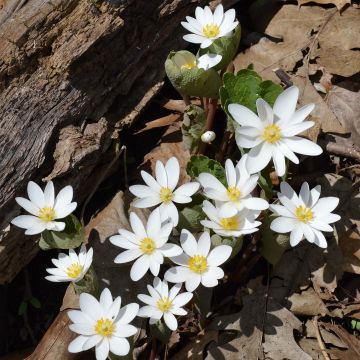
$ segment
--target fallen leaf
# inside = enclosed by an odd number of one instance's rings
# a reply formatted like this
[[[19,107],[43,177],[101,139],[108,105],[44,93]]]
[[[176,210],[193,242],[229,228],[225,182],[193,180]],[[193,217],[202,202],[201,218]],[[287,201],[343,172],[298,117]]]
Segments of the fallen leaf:
[[[338,8],[336,9],[340,10],[347,4],[351,4],[351,0],[297,0],[299,5],[308,4],[306,3],[312,2],[323,5],[324,4],[333,4]]]
[[[322,315],[323,316],[328,312],[326,307],[324,303],[317,293],[316,293],[312,287],[309,287],[308,289],[299,293],[294,293],[287,299],[291,304],[290,311],[294,313],[295,315],[308,316]]]

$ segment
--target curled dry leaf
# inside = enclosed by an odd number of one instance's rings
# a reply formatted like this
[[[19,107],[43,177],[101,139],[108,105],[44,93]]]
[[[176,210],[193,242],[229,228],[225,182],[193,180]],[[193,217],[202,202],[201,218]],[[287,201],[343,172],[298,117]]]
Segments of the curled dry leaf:
[[[306,4],[312,2],[322,5],[327,4],[333,4],[338,8],[336,9],[340,10],[347,4],[351,4],[351,0],[298,0],[298,4],[301,5]]]

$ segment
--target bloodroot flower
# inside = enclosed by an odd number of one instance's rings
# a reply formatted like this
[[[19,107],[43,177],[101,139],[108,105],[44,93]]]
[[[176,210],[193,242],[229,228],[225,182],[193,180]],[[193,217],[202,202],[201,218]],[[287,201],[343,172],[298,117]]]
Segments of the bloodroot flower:
[[[282,182],[280,186],[281,192],[278,193],[278,197],[282,205],[270,204],[270,209],[280,217],[273,220],[270,227],[274,231],[280,233],[286,233],[290,232],[290,242],[291,246],[296,246],[302,239],[306,238],[309,242],[314,243],[322,248],[327,248],[327,242],[322,232],[333,232],[333,228],[329,224],[339,220],[340,216],[331,212],[337,207],[340,198],[334,197],[326,197],[319,199],[321,188],[319,184],[311,190],[307,182],[303,183],[300,192],[298,196],[288,183]]]
[[[196,182],[190,182],[182,185],[175,190],[176,187],[179,180],[180,168],[178,160],[174,157],[172,157],[166,162],[165,166],[161,161],[157,161],[155,170],[156,178],[155,180],[151,175],[144,171],[141,171],[141,175],[147,186],[143,185],[134,185],[129,188],[130,192],[139,198],[134,201],[134,206],[138,208],[146,208],[161,204],[159,208],[163,219],[170,218],[174,226],[177,226],[179,217],[178,211],[174,203],[188,203],[192,201],[191,197],[198,189],[200,185]]]
[[[44,277],[48,280],[54,282],[73,282],[75,283],[83,279],[85,275],[90,267],[93,259],[93,250],[91,247],[87,252],[85,245],[82,245],[78,255],[76,253],[73,249],[69,249],[69,255],[62,253],[58,254],[58,259],[51,259],[52,263],[57,267],[55,268],[49,268],[45,270],[51,275]]]
[[[164,318],[165,323],[170,330],[175,331],[179,325],[174,315],[186,315],[187,311],[181,308],[190,301],[193,296],[193,294],[189,292],[184,292],[178,295],[182,285],[180,283],[175,285],[169,290],[166,280],[162,281],[157,277],[153,281],[153,286],[149,285],[147,286],[150,296],[145,294],[139,294],[138,298],[147,305],[140,308],[138,315],[140,317],[150,318],[150,324],[154,324],[162,318]]]
[[[205,8],[197,7],[195,11],[195,18],[188,16],[186,18],[187,22],[181,22],[182,26],[192,33],[182,37],[189,42],[199,44],[201,48],[207,48],[217,39],[225,36],[229,36],[239,23],[235,20],[236,14],[234,9],[227,10],[224,14],[223,5],[219,4],[213,14],[211,10],[207,5]]]
[[[184,253],[170,259],[179,266],[173,267],[166,271],[165,275],[165,279],[170,282],[179,283],[185,282],[186,291],[192,292],[201,284],[206,287],[213,287],[217,285],[219,280],[224,276],[224,271],[218,266],[225,262],[230,256],[233,249],[227,245],[221,245],[217,246],[210,251],[211,242],[209,233],[205,232],[201,234],[197,243],[196,239],[188,230],[183,229],[181,233],[180,240]]]
[[[176,256],[182,253],[182,249],[177,244],[168,243],[168,239],[172,229],[172,223],[161,224],[160,211],[157,207],[150,215],[145,229],[144,225],[138,216],[134,212],[130,213],[130,221],[133,232],[122,229],[118,230],[120,235],[115,235],[109,238],[111,243],[127,250],[118,255],[113,262],[118,263],[125,263],[137,259],[134,263],[130,272],[130,276],[133,281],[137,281],[142,278],[149,269],[154,276],[158,275],[160,267],[164,260],[164,257]]]
[[[22,215],[18,216],[11,221],[11,223],[21,228],[26,229],[25,234],[30,235],[38,234],[46,230],[59,231],[63,231],[65,227],[65,222],[56,220],[65,218],[69,215],[76,209],[77,203],[72,201],[73,195],[73,188],[69,185],[62,189],[55,198],[54,186],[52,181],[48,182],[43,192],[41,188],[35,183],[31,181],[28,183],[27,190],[28,196],[30,200],[22,197],[18,197],[15,199],[18,204],[32,215]]]
[[[285,157],[298,165],[299,160],[295,153],[314,156],[322,153],[322,148],[310,140],[296,136],[314,125],[314,121],[304,121],[314,108],[314,104],[309,104],[296,111],[296,106],[299,94],[299,90],[296,86],[292,86],[279,95],[272,109],[268,103],[262,99],[258,99],[256,103],[258,115],[254,113],[245,106],[238,104],[229,104],[228,110],[236,122],[240,125],[236,129],[236,139],[237,143],[240,148],[250,148],[247,159],[246,166],[250,173],[258,172],[265,168],[272,158],[276,171],[279,176],[283,176],[286,170]]]
[[[69,344],[68,350],[72,353],[76,353],[88,350],[93,347],[95,347],[96,360],[106,360],[110,352],[116,355],[121,356],[127,355],[130,350],[130,344],[126,338],[136,334],[137,328],[129,324],[137,315],[139,309],[139,305],[135,303],[131,303],[120,309],[121,301],[121,297],[119,296],[113,300],[111,293],[106,287],[102,292],[99,301],[90,294],[84,293],[80,294],[80,310],[72,310],[67,313],[73,323],[68,327],[74,332],[80,335]]]

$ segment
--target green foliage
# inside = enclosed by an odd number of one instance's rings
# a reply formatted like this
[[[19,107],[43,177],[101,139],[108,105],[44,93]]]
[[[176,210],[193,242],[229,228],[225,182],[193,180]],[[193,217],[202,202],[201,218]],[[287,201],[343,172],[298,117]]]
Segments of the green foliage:
[[[233,35],[228,37],[226,36],[217,39],[213,41],[212,45],[205,49],[199,49],[199,57],[207,53],[212,54],[218,54],[222,56],[222,61],[213,68],[216,70],[221,70],[227,67],[228,65],[233,59],[237,53],[238,48],[241,36],[241,28],[239,24],[234,31]]]
[[[191,232],[199,232],[203,230],[203,226],[201,225],[200,221],[204,219],[204,215],[202,211],[202,205],[197,204],[191,207],[186,207],[179,212],[179,223],[177,227],[179,229],[187,229]]]
[[[189,176],[194,177],[198,177],[200,173],[206,172],[213,175],[221,182],[225,185],[226,181],[225,171],[221,164],[215,160],[209,158],[203,155],[193,155],[187,165],[187,172]]]
[[[20,316],[24,316],[26,314],[28,307],[28,302],[26,301],[22,301],[20,305],[19,306],[18,311],[18,315]]]
[[[84,229],[82,225],[78,219],[72,214],[63,219],[66,225],[64,231],[60,232],[46,230],[42,233],[40,238],[39,245],[42,250],[47,250],[56,248],[59,249],[68,249],[77,248],[84,240]]]
[[[41,308],[41,304],[39,300],[35,297],[31,297],[29,300],[30,303],[34,308],[39,309]]]
[[[228,245],[232,247],[233,249],[231,255],[229,259],[231,259],[237,255],[241,249],[243,244],[243,236],[238,237],[224,238],[217,234],[215,234],[211,236],[211,242],[213,247],[221,245]]]
[[[282,91],[282,87],[269,80],[263,81],[261,77],[253,70],[248,68],[239,71],[236,75],[231,73],[224,73],[223,80],[224,84],[220,89],[220,96],[222,107],[229,117],[230,115],[227,110],[229,104],[234,103],[240,104],[247,107],[256,113],[256,100],[261,97],[271,105],[273,105],[277,97]]]
[[[262,246],[261,251],[262,256],[272,264],[275,265],[280,259],[282,255],[289,246],[289,234],[280,234],[275,232],[270,229],[270,225],[273,220],[278,216],[275,215],[271,215],[264,218],[262,225],[260,229],[261,237],[261,242]]]
[[[351,322],[351,328],[354,330],[360,331],[360,321],[355,319],[352,319]]]
[[[83,279],[75,283],[73,283],[75,291],[77,294],[86,293],[92,294],[93,296],[97,297],[99,292],[99,288],[98,279],[95,271],[93,267],[91,266],[85,275]]]
[[[192,152],[198,147],[198,144],[201,139],[201,136],[205,129],[206,115],[205,111],[201,107],[194,105],[190,105],[185,111],[183,117],[182,128],[183,142],[184,146]]]

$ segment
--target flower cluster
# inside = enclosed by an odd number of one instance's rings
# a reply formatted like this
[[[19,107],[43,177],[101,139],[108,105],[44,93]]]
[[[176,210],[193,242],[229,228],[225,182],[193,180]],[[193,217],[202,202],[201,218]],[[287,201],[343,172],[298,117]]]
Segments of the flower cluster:
[[[310,189],[309,184],[304,181],[298,194],[286,181],[287,159],[298,165],[298,154],[312,156],[321,154],[322,150],[318,145],[299,135],[313,126],[314,122],[305,120],[314,108],[313,103],[296,110],[299,92],[295,85],[280,93],[272,107],[260,97],[252,107],[257,113],[238,103],[221,103],[234,129],[236,142],[242,155],[238,162],[228,159],[216,171],[203,165],[190,182],[179,184],[181,170],[177,157],[172,157],[165,162],[156,161],[154,176],[146,171],[140,171],[144,184],[130,185],[129,190],[135,197],[132,204],[136,208],[152,208],[148,218],[144,223],[134,211],[129,214],[130,229],[121,228],[108,239],[115,246],[124,250],[113,259],[116,264],[132,263],[129,276],[132,281],[138,281],[149,273],[155,278],[147,287],[148,294],[138,294],[137,298],[146,305],[134,303],[121,307],[121,296],[113,297],[109,289],[103,289],[98,300],[86,285],[86,281],[92,272],[93,248],[86,249],[86,239],[81,238],[82,225],[73,214],[77,206],[73,199],[73,188],[67,185],[55,196],[54,184],[50,181],[43,190],[31,180],[27,187],[28,199],[18,196],[15,201],[30,214],[16,216],[11,223],[25,230],[26,235],[42,234],[41,240],[48,246],[69,250],[69,254],[61,253],[52,262],[55,268],[47,268],[47,280],[54,282],[69,282],[80,292],[79,303],[80,309],[67,312],[72,322],[70,329],[78,335],[69,345],[68,350],[74,354],[94,347],[97,360],[106,360],[110,352],[119,356],[127,355],[132,347],[127,338],[132,337],[138,330],[131,322],[137,317],[148,318],[150,326],[158,326],[161,321],[173,332],[178,328],[179,316],[186,315],[195,291],[201,286],[213,289],[225,275],[222,266],[232,257],[235,263],[243,238],[258,231],[264,219],[274,217],[269,228],[276,233],[289,234],[288,243],[294,247],[303,239],[322,248],[328,247],[324,232],[333,232],[332,224],[341,218],[332,212],[340,200],[335,197],[320,197],[320,185]],[[224,70],[234,55],[240,35],[239,24],[233,9],[224,12],[223,5],[218,5],[213,13],[208,6],[196,9],[194,18],[189,16],[180,24],[191,33],[184,36],[185,40],[200,45],[199,53],[195,55],[187,51],[171,52],[165,65],[169,79],[182,95],[210,98],[217,97],[222,81],[219,70]],[[276,200],[273,193],[266,198],[259,190],[260,176],[269,178],[271,161],[278,176],[283,177]],[[196,230],[182,224],[179,213],[187,206],[193,210],[197,207],[199,215]],[[217,136],[208,128],[200,137],[204,143],[211,143]],[[221,239],[216,243],[212,238]],[[80,247],[78,253],[73,249]]]

